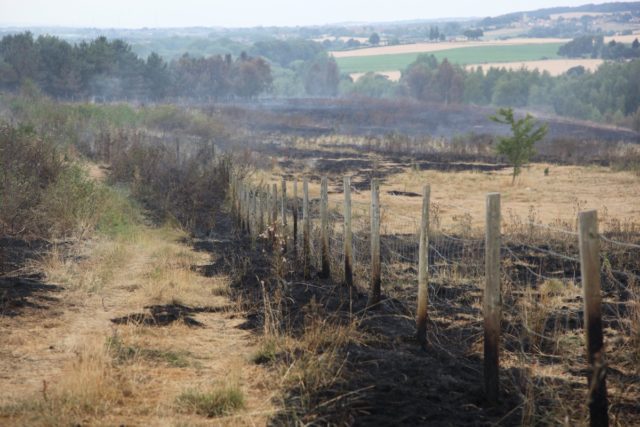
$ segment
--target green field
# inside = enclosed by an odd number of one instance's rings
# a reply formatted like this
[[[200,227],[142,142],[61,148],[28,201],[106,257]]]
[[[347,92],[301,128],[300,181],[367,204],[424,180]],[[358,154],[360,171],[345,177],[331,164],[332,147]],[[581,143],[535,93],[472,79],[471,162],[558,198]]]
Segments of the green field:
[[[514,45],[469,47],[450,49],[431,53],[439,60],[446,58],[451,62],[462,65],[495,62],[512,62],[559,58],[557,52],[562,43],[547,43],[543,44]],[[404,53],[400,54],[393,54],[358,57],[335,58],[341,71],[346,73],[387,71],[404,69],[416,59],[419,53]]]

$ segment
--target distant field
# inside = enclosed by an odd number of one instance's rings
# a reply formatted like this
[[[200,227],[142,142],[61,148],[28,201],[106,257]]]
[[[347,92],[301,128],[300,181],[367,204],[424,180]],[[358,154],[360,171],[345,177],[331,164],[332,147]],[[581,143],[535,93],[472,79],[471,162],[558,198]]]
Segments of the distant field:
[[[532,61],[546,59],[554,59],[559,58],[557,52],[562,43],[548,43],[544,44],[512,45],[501,45],[466,47],[430,52],[440,60],[446,58],[451,62],[461,65],[491,63]],[[350,73],[387,71],[404,69],[416,59],[419,53],[408,53],[335,58],[342,72]]]
[[[407,44],[372,47],[341,51],[334,51],[330,53],[336,58],[388,55],[395,54],[419,53],[444,51],[461,48],[489,47],[494,46],[514,46],[537,45],[544,45],[552,43],[566,43],[572,39],[554,38],[513,38],[505,40],[472,41],[423,42]]]
[[[547,60],[529,61],[503,62],[464,65],[467,70],[479,67],[486,71],[491,68],[505,68],[509,70],[516,70],[523,68],[530,70],[537,70],[541,72],[548,72],[553,76],[557,76],[563,74],[573,67],[582,66],[593,73],[605,61],[601,59],[551,59]],[[391,70],[389,71],[380,71],[376,73],[385,76],[392,81],[399,81],[401,77],[401,70]],[[355,82],[366,73],[351,73],[350,75]]]
[[[601,59],[550,59],[552,60],[529,61],[524,61],[504,63],[496,63],[470,64],[465,67],[468,69],[474,69],[479,66],[485,71],[491,68],[505,68],[509,70],[517,70],[521,68],[525,68],[529,70],[537,70],[541,72],[545,71],[553,76],[557,76],[563,74],[573,67],[582,66],[587,70],[594,72],[605,61]]]

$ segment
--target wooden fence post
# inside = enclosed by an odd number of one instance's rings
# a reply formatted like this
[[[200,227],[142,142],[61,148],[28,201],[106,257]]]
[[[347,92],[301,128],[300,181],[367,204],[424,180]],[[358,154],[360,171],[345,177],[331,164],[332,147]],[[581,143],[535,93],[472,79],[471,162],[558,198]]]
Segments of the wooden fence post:
[[[293,187],[293,243],[294,257],[297,257],[297,250],[298,228],[298,212],[299,208],[298,201],[298,183],[297,178],[294,178]]]
[[[278,195],[277,184],[273,182],[272,187],[272,198],[273,196],[272,203],[272,208],[273,214],[272,212],[273,220],[274,232],[277,225],[278,215]]]
[[[236,211],[235,206],[235,176],[231,175],[230,178],[228,185],[228,192],[230,204],[231,213],[232,219],[235,219],[236,215],[235,216]]]
[[[247,221],[247,229],[249,233],[249,236],[253,239],[254,228],[254,224],[253,222],[254,218],[255,200],[255,195],[253,191],[249,190],[249,199],[248,208],[249,208],[247,212],[248,216]]]
[[[321,254],[322,276],[324,278],[330,278],[329,238],[328,204],[328,182],[327,177],[322,177],[321,182],[321,202],[320,206],[321,226]]]
[[[377,178],[373,178],[371,182],[371,210],[370,214],[371,222],[371,274],[370,293],[368,305],[373,306],[377,305],[380,301],[381,295],[381,269],[380,246],[380,215],[379,192],[379,183]]]
[[[606,385],[606,365],[604,355],[601,310],[601,290],[599,236],[598,232],[597,211],[592,210],[579,213],[579,243],[581,274],[584,297],[584,314],[587,354],[589,369],[588,379],[589,391],[588,397],[590,417],[590,423],[592,427],[609,426],[608,411],[608,403]]]
[[[353,254],[352,237],[351,214],[351,177],[345,176],[343,180],[344,194],[344,278],[346,286],[353,287]]]
[[[265,229],[264,212],[264,200],[265,198],[264,193],[261,188],[258,188],[258,215],[259,229],[259,233],[263,233]]]
[[[311,227],[309,203],[308,188],[308,178],[305,177],[303,183],[303,253],[304,275],[305,279],[310,277],[310,265],[311,261],[310,246],[310,237]]]
[[[245,234],[248,233],[248,202],[249,198],[248,189],[246,184],[243,185],[242,215],[243,231]]]
[[[282,239],[283,247],[282,249],[285,254],[287,250],[287,222],[286,211],[287,207],[286,184],[286,180],[283,178],[281,182],[281,190],[282,194],[281,203],[282,228]]]
[[[259,191],[257,187],[254,192],[254,196],[252,204],[252,225],[254,230],[253,232],[254,240],[257,239],[258,235],[260,234],[258,216]]]
[[[271,238],[274,245],[274,250],[277,241],[278,217],[278,205],[277,188],[277,184],[273,182],[271,191],[272,197],[272,203],[270,207],[272,211],[272,218],[271,227],[272,231]]]
[[[427,324],[428,302],[428,288],[429,266],[428,262],[429,248],[429,216],[430,194],[430,186],[426,184],[423,188],[423,194],[422,213],[420,230],[419,251],[418,284],[418,295],[416,323],[417,329],[417,339],[419,344],[424,348],[427,343]]]
[[[500,224],[501,220],[500,207],[500,193],[488,193],[486,200],[486,224],[485,247],[485,286],[483,302],[484,328],[484,375],[485,391],[488,401],[493,404],[497,403],[499,395],[499,351],[501,327],[501,294],[500,271],[500,251],[501,247]]]
[[[246,229],[246,233],[249,234],[251,233],[251,222],[250,224],[251,217],[250,219],[251,211],[251,198],[252,192],[249,186],[247,184],[246,195],[245,220]]]
[[[285,226],[287,225],[286,210],[287,201],[286,192],[286,183],[285,179],[282,179],[281,184],[281,190],[282,194],[281,203],[281,207],[282,225]]]
[[[242,229],[242,198],[244,195],[242,192],[242,181],[238,181],[238,208],[236,212],[238,213],[237,224],[241,231]]]
[[[268,184],[266,184],[264,189],[265,193],[266,206],[265,207],[267,214],[267,226],[270,226],[273,220],[272,214],[273,212],[272,207],[271,209],[272,203],[272,197],[270,189]]]

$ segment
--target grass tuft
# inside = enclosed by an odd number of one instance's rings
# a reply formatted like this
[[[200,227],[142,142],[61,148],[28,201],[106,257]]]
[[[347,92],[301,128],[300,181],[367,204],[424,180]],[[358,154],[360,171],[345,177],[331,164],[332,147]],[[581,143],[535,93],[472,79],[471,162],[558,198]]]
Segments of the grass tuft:
[[[188,390],[179,395],[176,399],[176,404],[181,412],[190,413],[194,413],[202,416],[213,417],[224,415],[228,415],[240,409],[244,408],[245,404],[244,400],[244,396],[240,388],[237,386],[224,385],[205,392],[194,390]]]
[[[266,339],[262,344],[260,348],[251,356],[251,361],[256,364],[263,364],[270,363],[276,360],[278,351],[277,346],[275,339]]]

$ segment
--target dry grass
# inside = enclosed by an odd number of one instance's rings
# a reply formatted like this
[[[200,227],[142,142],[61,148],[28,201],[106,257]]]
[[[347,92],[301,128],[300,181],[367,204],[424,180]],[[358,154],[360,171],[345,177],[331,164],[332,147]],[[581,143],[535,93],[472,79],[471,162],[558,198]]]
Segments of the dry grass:
[[[112,366],[112,361],[108,351],[101,339],[97,338],[76,349],[76,358],[66,365],[64,375],[56,382],[43,381],[39,395],[25,399],[17,398],[14,402],[3,405],[0,411],[1,418],[15,425],[47,426],[80,425],[91,419],[98,420],[111,412],[132,394],[132,384],[127,376]]]
[[[257,346],[249,332],[237,328],[245,320],[233,308],[234,304],[229,299],[229,278],[225,276],[203,277],[197,269],[211,263],[211,254],[193,250],[183,242],[187,237],[183,231],[170,227],[154,229],[141,226],[131,233],[110,238],[102,237],[78,246],[71,254],[55,249],[38,267],[46,273],[47,281],[65,286],[54,318],[43,322],[43,312],[26,313],[17,319],[1,318],[3,330],[7,330],[5,345],[0,352],[3,367],[0,373],[0,423],[1,425],[55,426],[72,425],[174,425],[178,423],[197,425],[209,423],[206,418],[216,416],[215,425],[262,425],[274,411],[272,397],[275,392],[274,381],[268,372],[249,361]],[[206,326],[193,328],[179,320],[164,327],[135,322],[115,325],[110,320],[148,311],[145,306],[177,304],[188,307],[211,309],[188,315]],[[224,378],[230,381],[211,380]]]
[[[229,415],[245,406],[242,390],[236,385],[234,386],[225,385],[214,387],[205,391],[191,390],[185,391],[176,398],[176,404],[181,412],[193,413],[210,418],[223,415]]]
[[[570,69],[574,67],[581,66],[587,70],[593,72],[597,70],[600,65],[605,61],[601,59],[551,59],[549,60],[527,61],[505,62],[474,64],[464,65],[467,70],[475,70],[478,66],[485,72],[492,68],[505,68],[508,70],[515,70],[526,69],[532,71],[536,69],[541,72],[547,72],[554,77],[565,73]]]
[[[510,182],[508,169],[497,172],[459,172],[453,173],[433,171],[411,172],[391,177],[381,188],[382,193],[389,189],[419,192],[422,184],[431,184],[431,201],[440,206],[441,218],[445,223],[453,216],[471,212],[473,226],[483,225],[486,192],[501,192],[503,217],[508,218],[511,214],[524,218],[530,216],[531,206],[535,211],[535,219],[545,224],[560,222],[574,224],[578,210],[598,209],[602,222],[614,218],[622,221],[640,216],[640,207],[635,201],[640,195],[640,180],[633,173],[614,171],[606,167],[559,166],[548,164],[533,164],[524,170],[513,187]],[[382,195],[382,205],[386,204],[392,212],[418,215],[420,199],[410,200],[402,197]],[[549,175],[545,176],[544,170],[549,168]]]
[[[362,342],[363,334],[358,329],[358,318],[348,322],[342,321],[333,313],[325,311],[323,303],[316,301],[315,296],[305,307],[298,307],[304,314],[303,325],[291,325],[283,316],[283,299],[288,297],[277,291],[268,293],[263,285],[263,308],[264,330],[261,344],[252,355],[250,359],[253,363],[274,366],[280,381],[280,388],[275,398],[281,402],[278,406],[286,409],[278,415],[278,422],[287,425],[304,425],[317,422],[318,411],[332,402],[319,401],[319,396],[325,395],[328,390],[337,391],[346,380],[348,373],[344,369],[348,357],[345,352],[348,345]]]
[[[598,166],[564,166],[542,163],[536,163],[524,168],[515,185],[511,184],[511,169],[492,172],[469,171],[457,172],[445,172],[433,170],[417,171],[407,167],[403,173],[391,175],[383,179],[380,187],[383,229],[389,232],[405,232],[407,225],[413,227],[409,220],[419,221],[422,201],[420,197],[395,196],[387,193],[394,190],[421,194],[423,184],[431,184],[431,209],[438,217],[441,226],[448,228],[456,227],[466,221],[471,228],[478,228],[484,225],[485,197],[488,192],[501,192],[503,218],[507,221],[517,218],[534,218],[536,222],[574,227],[578,210],[597,209],[604,231],[609,224],[614,225],[640,217],[640,205],[636,202],[640,196],[640,180],[635,173]],[[298,179],[298,195],[302,198],[302,180],[305,175],[312,178],[309,184],[310,198],[318,198],[320,193],[320,183],[317,175],[310,170],[305,173],[293,173]],[[359,211],[363,211],[365,216],[370,202],[368,190],[352,192],[354,216]],[[330,206],[341,209],[342,194],[330,192],[337,190],[341,192],[341,177],[329,176],[334,180],[329,189]],[[280,182],[281,169],[275,168],[270,171],[263,171],[256,175],[258,181],[269,183]],[[291,198],[293,184],[291,178],[287,183],[287,194]],[[384,162],[380,162],[381,171],[387,166]],[[363,173],[355,170],[347,175]]]
[[[503,62],[472,64],[465,65],[466,70],[474,70],[479,67],[485,72],[492,68],[505,68],[509,70],[518,70],[522,69],[533,70],[537,70],[541,72],[547,72],[554,77],[565,73],[573,67],[582,66],[587,70],[593,72],[597,70],[600,65],[605,61],[601,59],[551,59],[549,60],[527,61]],[[389,80],[397,82],[401,77],[401,71],[395,70],[376,72],[376,74],[386,76]],[[356,81],[367,73],[351,73],[351,78]]]
[[[561,166],[549,164],[533,164],[524,170],[515,185],[511,185],[509,169],[496,172],[465,171],[461,172],[419,171],[407,168],[403,173],[385,176],[382,186],[383,226],[390,233],[404,233],[408,219],[420,217],[421,197],[393,196],[386,193],[392,190],[420,193],[423,183],[431,183],[432,219],[464,236],[483,227],[486,192],[498,191],[502,194],[502,208],[506,235],[518,234],[517,226],[529,221],[575,230],[576,212],[590,208],[599,209],[600,230],[611,231],[625,222],[638,222],[640,207],[636,202],[640,193],[640,181],[636,174],[598,166]],[[522,414],[521,425],[581,425],[587,423],[585,397],[586,393],[584,332],[581,327],[582,293],[568,270],[564,273],[541,270],[541,274],[561,278],[512,283],[505,277],[505,296],[505,344],[502,362],[503,373],[510,381],[503,383],[509,392],[519,395],[520,406],[514,410]],[[607,355],[613,375],[608,381],[612,424],[635,425],[638,416],[632,408],[640,390],[634,380],[637,376],[640,357],[638,322],[640,311],[635,283],[631,280],[632,298],[626,304],[630,309],[614,320],[609,313],[604,331]],[[298,343],[269,337],[253,359],[265,363],[279,362],[294,349],[295,363],[286,364],[285,377],[302,407],[313,405],[311,390],[335,387],[343,378],[340,347],[330,348],[330,365],[314,356],[317,352],[307,352],[301,342],[314,343],[318,335],[306,330]],[[319,178],[312,161],[284,171],[276,167],[256,174],[257,181],[280,183],[280,174],[292,174],[298,178],[298,196],[302,197],[302,177],[310,175],[310,198],[319,198]],[[569,245],[574,252],[576,243],[570,238],[563,242],[552,242],[549,233],[538,236],[524,235],[523,240],[534,245]],[[468,284],[476,279],[461,274],[453,268],[435,279],[449,285]],[[330,204],[339,207],[342,200],[340,176],[330,176]],[[362,209],[366,221],[369,191],[353,191],[354,209]],[[480,333],[471,351],[482,357],[482,337]],[[354,170],[347,173],[368,180],[369,170]],[[603,300],[610,308],[621,301],[610,295]],[[383,173],[391,166],[380,159],[377,170]],[[405,280],[405,285],[415,278],[389,278],[389,284]],[[344,336],[359,340],[357,333],[346,332]],[[327,334],[335,341],[341,340],[320,328],[320,334]],[[400,298],[408,293],[400,291],[397,296],[387,289],[390,295]],[[288,196],[292,194],[292,180],[288,180]],[[479,300],[468,302],[479,310]],[[325,377],[316,375],[319,367]],[[327,158],[334,158],[336,153],[328,153]],[[463,301],[449,301],[452,306]],[[323,348],[311,343],[309,348]],[[470,322],[481,322],[480,317]]]

